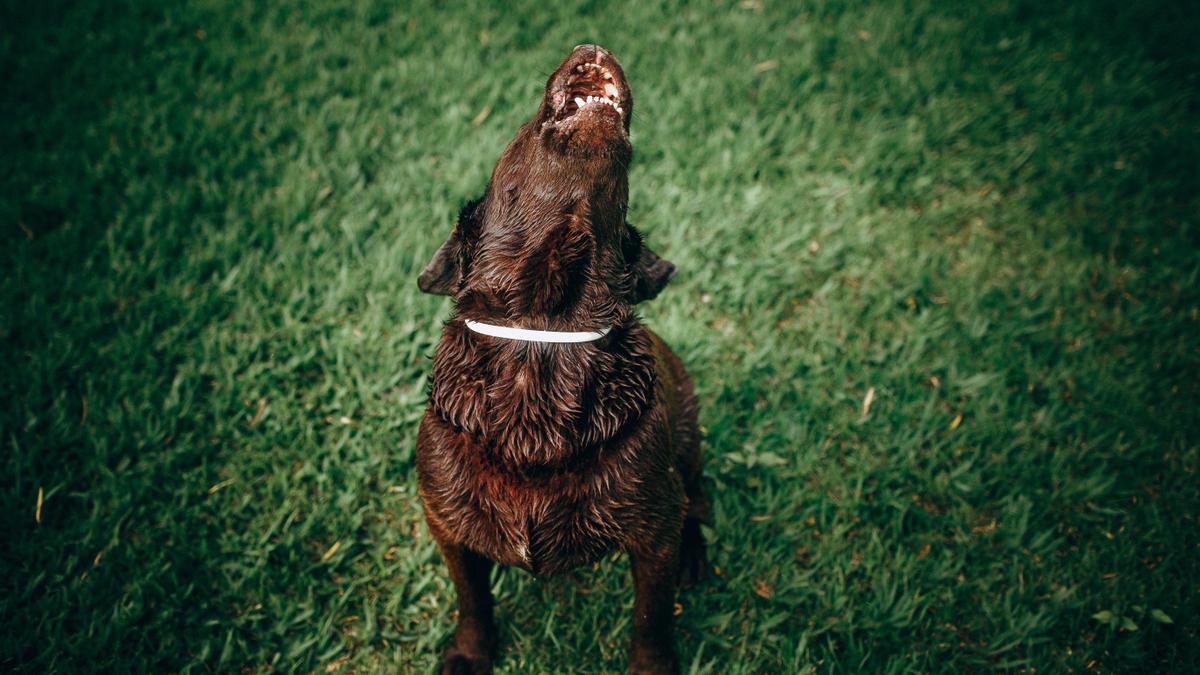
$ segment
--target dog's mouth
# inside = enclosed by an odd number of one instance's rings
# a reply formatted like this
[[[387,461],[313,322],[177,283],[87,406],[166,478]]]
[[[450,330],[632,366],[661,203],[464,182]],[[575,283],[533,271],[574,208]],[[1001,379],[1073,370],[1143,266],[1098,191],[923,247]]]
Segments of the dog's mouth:
[[[577,114],[589,106],[607,106],[616,111],[623,121],[625,112],[621,104],[620,89],[611,70],[600,64],[588,62],[575,65],[564,83],[563,103],[555,110],[554,121],[560,122]]]
[[[566,130],[588,122],[613,121],[622,129],[627,130],[632,103],[630,92],[620,65],[608,51],[596,45],[581,45],[574,50],[560,66],[548,84],[546,100],[549,114],[545,125],[561,130]]]

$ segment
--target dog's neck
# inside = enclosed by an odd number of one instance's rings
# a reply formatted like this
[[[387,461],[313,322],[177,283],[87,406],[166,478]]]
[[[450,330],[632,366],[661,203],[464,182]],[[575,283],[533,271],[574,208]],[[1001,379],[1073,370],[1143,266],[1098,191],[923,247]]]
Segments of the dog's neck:
[[[615,328],[603,341],[579,344],[546,344],[513,341],[472,333],[459,320],[449,322],[434,359],[430,399],[434,411],[448,423],[475,438],[494,463],[518,473],[571,470],[596,457],[606,443],[620,437],[644,414],[653,401],[655,376],[654,360],[648,335],[636,320]]]
[[[624,164],[572,161],[551,155],[527,129],[518,135],[498,162],[478,212],[478,229],[469,245],[464,281],[434,360],[431,391],[431,406],[446,422],[477,438],[496,464],[521,473],[566,470],[591,457],[640,418],[653,400],[654,362],[649,340],[630,307],[634,281],[625,249],[628,184]],[[510,340],[469,331],[466,320],[546,331],[610,331],[601,340],[577,344],[548,344]]]
[[[586,186],[553,184],[531,187],[513,182],[490,188],[483,202],[483,225],[474,244],[464,286],[457,299],[456,312],[464,318],[501,325],[517,325],[528,329],[563,331],[593,331],[622,323],[631,314],[627,301],[628,265],[621,247],[625,220],[626,183],[622,174],[620,179]]]
[[[519,224],[507,230],[483,231],[475,248],[470,273],[435,357],[431,393],[433,408],[444,420],[479,439],[498,464],[521,473],[566,470],[595,455],[606,442],[620,435],[648,409],[653,397],[654,361],[646,334],[620,290],[628,275],[617,235],[623,225],[623,208],[620,223],[596,222],[591,203],[579,199],[546,221],[534,223],[509,213],[488,211],[487,220]],[[600,340],[575,344],[548,344],[510,340],[469,331],[465,319],[539,330],[568,331],[611,331]],[[486,206],[495,209],[529,207],[531,202],[517,194],[510,203]]]

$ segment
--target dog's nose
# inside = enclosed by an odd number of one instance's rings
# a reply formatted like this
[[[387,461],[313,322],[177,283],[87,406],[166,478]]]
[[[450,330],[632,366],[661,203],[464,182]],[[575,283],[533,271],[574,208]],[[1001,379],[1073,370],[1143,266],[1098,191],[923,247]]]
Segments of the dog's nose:
[[[611,55],[607,50],[600,46],[595,44],[585,44],[587,43],[575,46],[572,52],[576,52],[580,50],[591,50],[594,62],[599,63],[600,59]]]

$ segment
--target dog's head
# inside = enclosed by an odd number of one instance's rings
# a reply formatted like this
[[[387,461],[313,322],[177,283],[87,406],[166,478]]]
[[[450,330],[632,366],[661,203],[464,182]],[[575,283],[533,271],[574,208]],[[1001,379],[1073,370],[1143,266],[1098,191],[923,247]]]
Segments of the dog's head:
[[[452,233],[418,277],[418,286],[427,293],[459,297],[481,252],[491,287],[508,286],[541,274],[560,275],[601,260],[608,274],[616,274],[610,284],[622,300],[631,304],[654,298],[675,274],[675,267],[644,246],[639,232],[626,222],[627,168],[632,149],[628,138],[633,98],[621,67],[608,51],[592,44],[575,47],[549,79],[536,117],[521,130],[498,161],[486,194],[464,206]],[[612,252],[593,257],[595,245]],[[550,278],[536,280],[542,285],[556,285]],[[561,297],[557,288],[547,296]]]
[[[606,157],[627,162],[631,152],[629,129],[633,106],[632,94],[620,63],[608,51],[597,45],[579,45],[565,58],[548,80],[541,105],[534,121],[543,144],[554,151],[593,160]]]

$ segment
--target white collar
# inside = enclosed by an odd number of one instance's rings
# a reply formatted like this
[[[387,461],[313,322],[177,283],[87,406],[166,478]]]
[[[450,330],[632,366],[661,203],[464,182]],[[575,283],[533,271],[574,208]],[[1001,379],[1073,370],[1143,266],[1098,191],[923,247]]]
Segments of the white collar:
[[[495,337],[522,341],[546,343],[579,343],[590,342],[600,339],[610,332],[611,327],[606,327],[599,331],[589,331],[571,332],[549,331],[500,326],[474,321],[469,319],[464,321],[468,328],[474,332]]]

